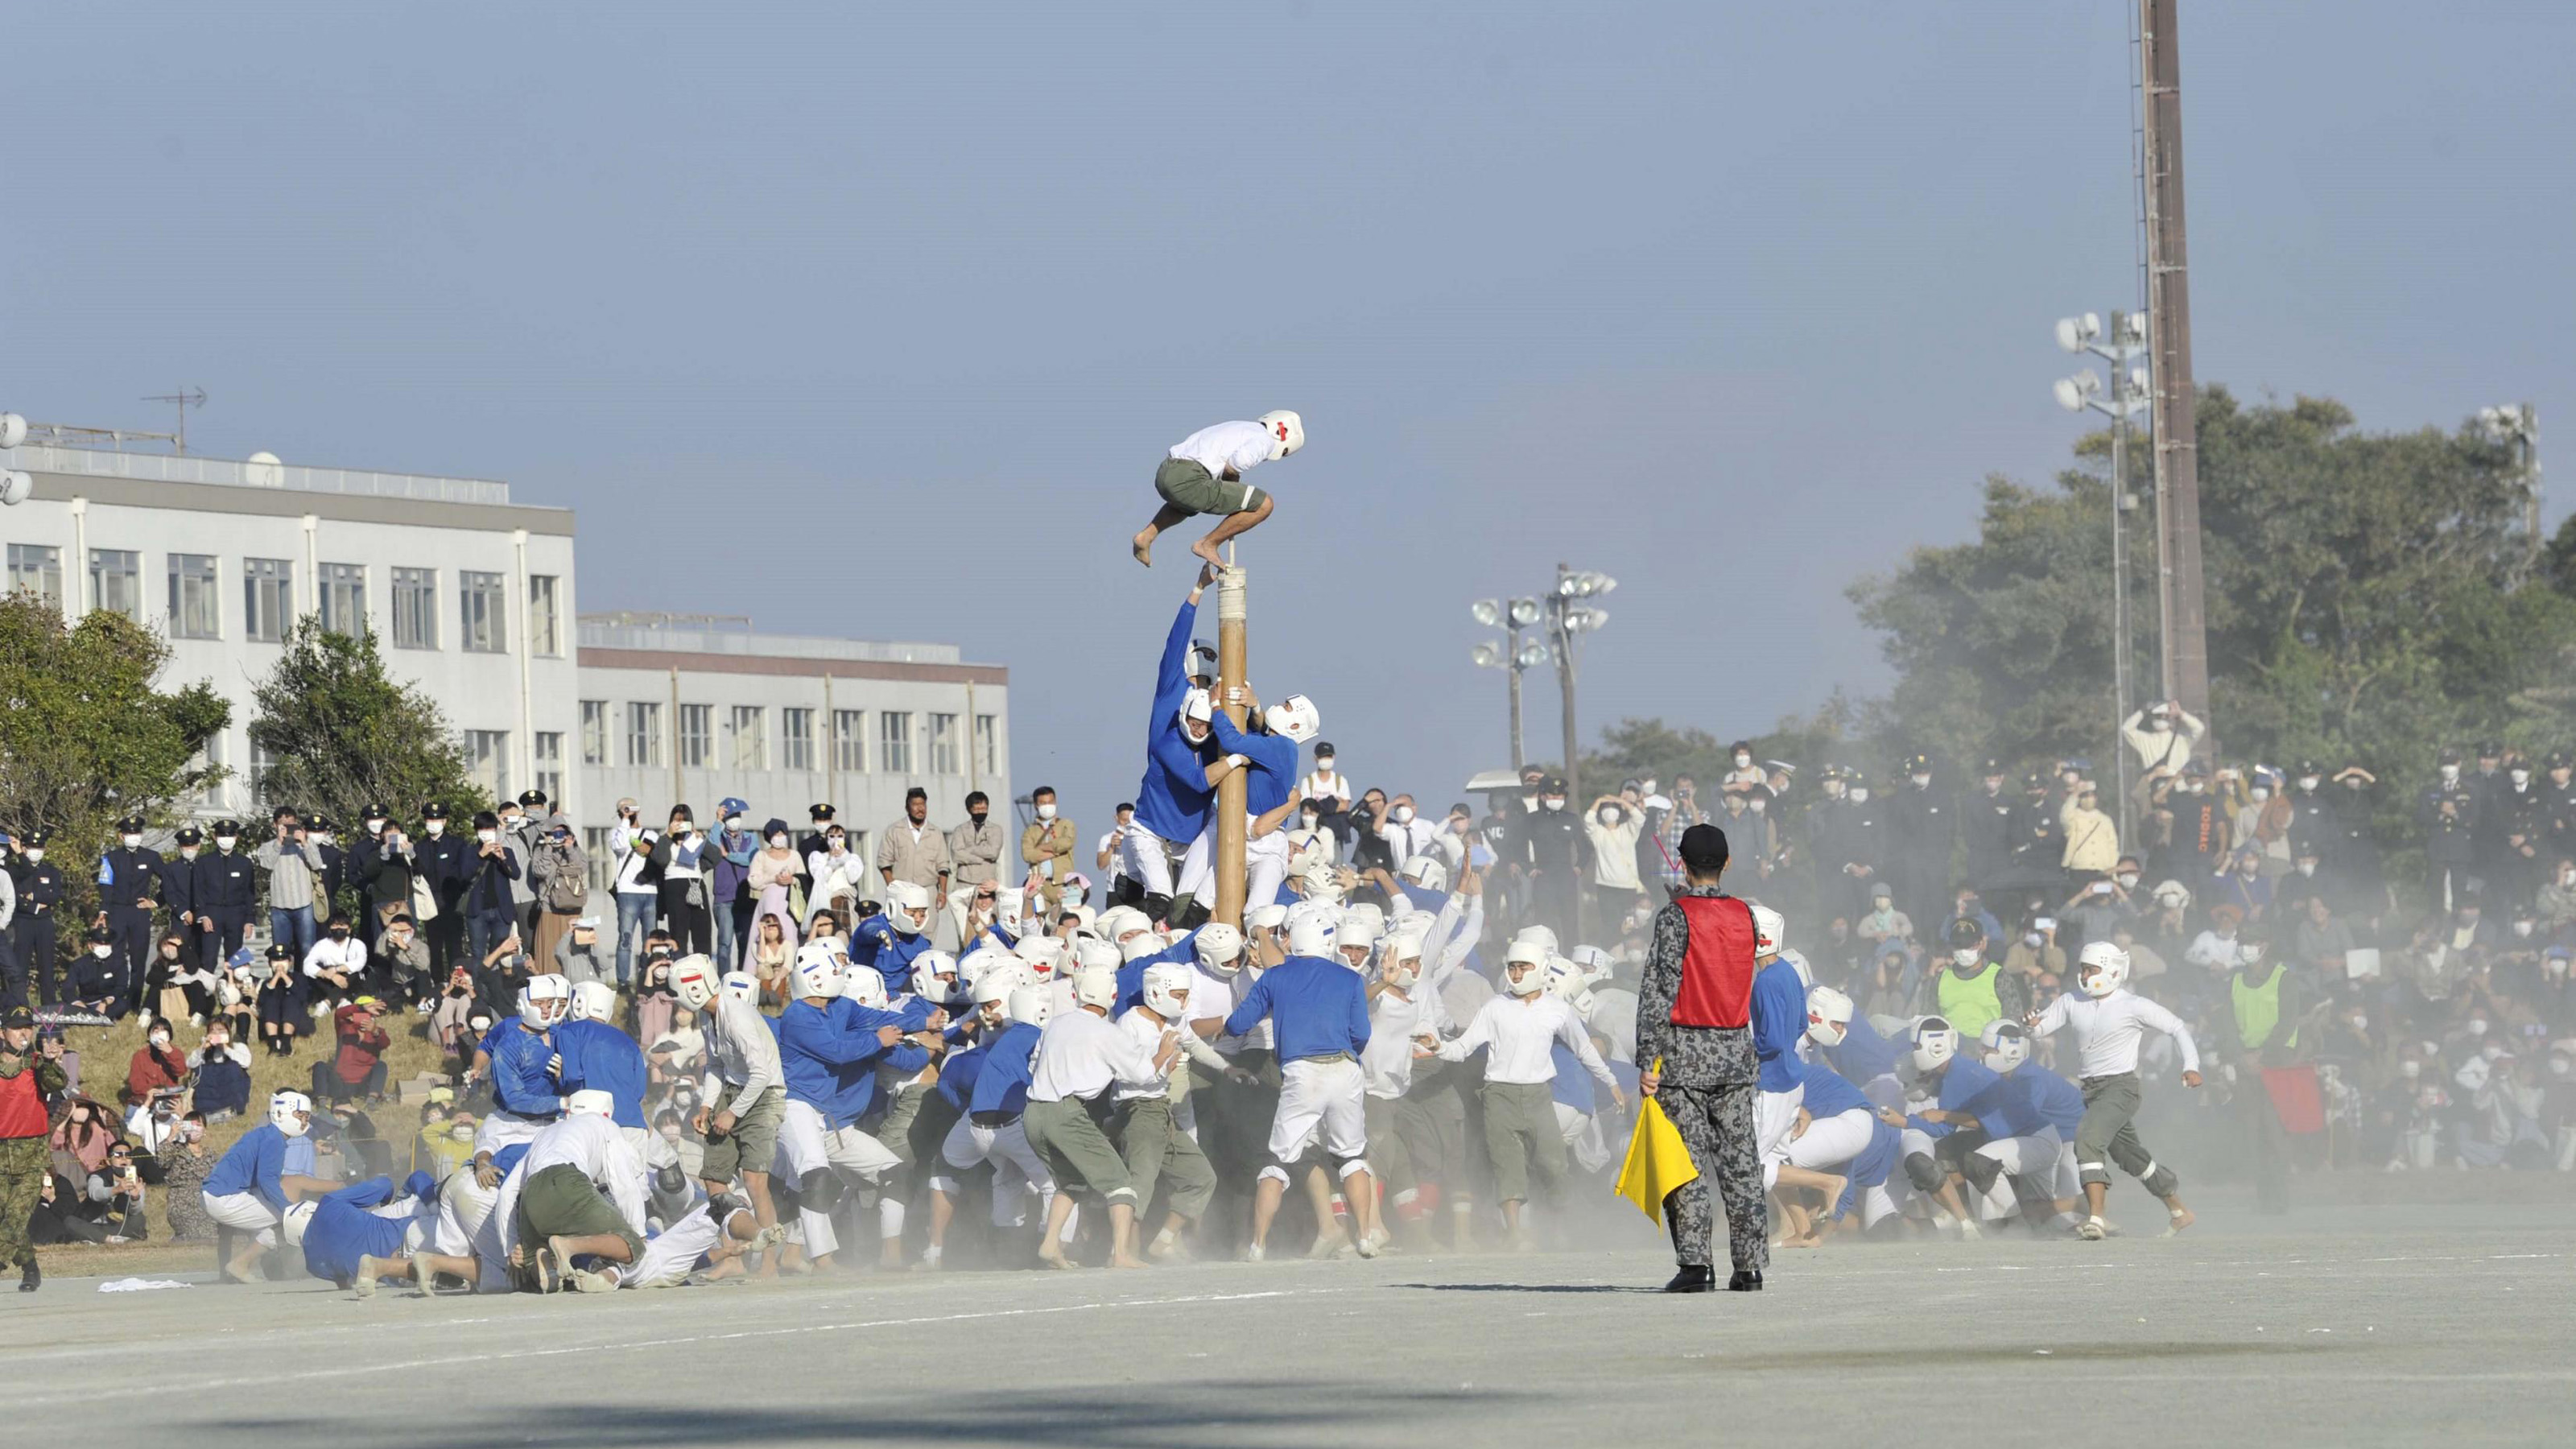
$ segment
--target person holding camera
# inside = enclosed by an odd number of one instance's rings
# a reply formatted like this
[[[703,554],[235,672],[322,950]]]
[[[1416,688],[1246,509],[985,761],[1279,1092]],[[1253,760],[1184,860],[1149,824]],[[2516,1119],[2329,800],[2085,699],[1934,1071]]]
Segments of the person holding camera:
[[[312,1070],[313,1097],[335,1106],[362,1096],[371,1104],[383,1101],[386,1076],[383,1055],[390,1046],[390,1036],[382,1024],[386,1008],[372,996],[362,996],[335,1011],[333,1019],[338,1050],[330,1061],[316,1063]]]
[[[428,1015],[434,985],[428,949],[406,910],[383,918],[373,949],[374,962],[369,971],[370,977],[395,1000],[410,1003],[418,1014]]]
[[[273,813],[272,838],[260,846],[253,857],[268,876],[268,914],[272,941],[291,942],[299,953],[310,950],[319,936],[314,912],[320,877],[318,853],[308,848],[306,827],[293,809],[281,806]]]
[[[106,1160],[89,1174],[84,1185],[81,1213],[106,1231],[106,1243],[143,1241],[148,1235],[146,1188],[137,1167],[132,1144],[120,1140],[110,1147]]]
[[[257,1011],[262,1042],[271,1056],[292,1056],[296,1036],[303,1026],[303,996],[295,947],[286,941],[275,941],[266,950],[266,974],[258,986]]]
[[[166,1017],[153,1020],[145,1044],[132,1054],[123,1091],[124,1105],[131,1107],[150,1102],[158,1092],[168,1089],[185,1089],[190,1079],[190,1067],[186,1057],[175,1049],[171,1022]]]
[[[659,920],[661,868],[652,858],[661,833],[642,825],[637,801],[625,797],[616,803],[618,822],[611,830],[610,845],[613,868],[613,894],[617,909],[617,986],[624,991],[632,980],[637,939],[653,931]]]
[[[250,1051],[236,1039],[228,1023],[219,1018],[208,1025],[200,1048],[193,1062],[193,1116],[205,1121],[222,1122],[246,1110],[251,1090]]]
[[[413,859],[418,877],[427,883],[428,912],[418,908],[419,892],[414,891],[415,916],[427,929],[433,975],[442,975],[454,965],[472,962],[463,902],[482,858],[471,840],[459,838],[450,828],[449,811],[443,802],[429,801],[423,805],[423,837],[413,845]]]

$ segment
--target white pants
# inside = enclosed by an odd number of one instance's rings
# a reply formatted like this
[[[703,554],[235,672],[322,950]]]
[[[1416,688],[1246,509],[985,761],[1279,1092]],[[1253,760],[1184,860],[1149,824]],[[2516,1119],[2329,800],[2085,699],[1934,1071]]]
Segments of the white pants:
[[[1288,835],[1284,828],[1257,839],[1250,838],[1248,827],[1246,857],[1248,885],[1245,901],[1247,909],[1276,901],[1287,874],[1290,858]]]
[[[1867,1148],[1872,1138],[1874,1118],[1867,1107],[1855,1107],[1833,1116],[1813,1119],[1806,1132],[1787,1143],[1786,1162],[1804,1169],[1820,1171],[1845,1164]]]
[[[1887,1217],[1902,1211],[1902,1194],[1910,1192],[1910,1186],[1900,1174],[1893,1174],[1881,1184],[1864,1188],[1857,1196],[1864,1230],[1873,1227]]]
[[[552,1121],[520,1116],[496,1108],[484,1116],[477,1126],[474,1145],[476,1154],[495,1154],[508,1146],[532,1141]]]
[[[647,1289],[679,1286],[709,1252],[723,1243],[725,1228],[714,1220],[711,1205],[704,1205],[682,1216],[649,1241],[634,1265],[615,1267],[621,1288]]]
[[[1121,872],[1136,882],[1145,895],[1169,898],[1174,894],[1172,870],[1167,843],[1132,818],[1123,835],[1118,859]]]
[[[1024,1190],[1037,1192],[1043,1206],[1051,1201],[1057,1189],[1050,1172],[1026,1139],[1022,1122],[1016,1118],[998,1127],[980,1126],[961,1116],[942,1143],[941,1156],[945,1168],[963,1170],[989,1160],[996,1164],[991,1222],[997,1227],[1020,1227],[1025,1221]],[[942,1170],[930,1179],[933,1189],[954,1194],[959,1185],[952,1173]]]
[[[275,1247],[278,1241],[277,1232],[281,1224],[281,1215],[255,1193],[247,1191],[222,1195],[201,1191],[201,1202],[207,1214],[220,1224],[241,1231],[254,1232],[261,1247]]]
[[[1282,1087],[1268,1144],[1269,1155],[1281,1164],[1293,1162],[1320,1139],[1326,1154],[1344,1161],[1341,1176],[1365,1169],[1364,1071],[1356,1060],[1328,1061],[1300,1058],[1281,1067]],[[1263,1176],[1286,1177],[1275,1165],[1264,1169]]]
[[[1776,1092],[1766,1090],[1757,1092],[1756,1150],[1763,1172],[1766,1187],[1776,1182],[1778,1166],[1786,1159],[1790,1133],[1803,1100],[1804,1084],[1800,1083],[1788,1091]]]
[[[441,1188],[435,1226],[430,1237],[429,1251],[442,1256],[463,1257],[474,1253],[474,1240],[497,1199],[498,1191],[480,1188],[469,1166],[450,1175]]]
[[[789,1099],[779,1131],[774,1170],[802,1191],[814,1172],[829,1170],[850,1177],[873,1181],[902,1161],[876,1139],[853,1126],[827,1130],[821,1113],[811,1103]],[[838,1251],[837,1235],[829,1213],[803,1206],[799,1215],[803,1244],[809,1255],[820,1256]]]
[[[1203,899],[1212,906],[1214,897],[1210,887],[1214,875],[1215,821],[1209,823],[1189,845],[1183,855],[1181,869],[1174,894]]]
[[[2009,1216],[2017,1206],[2016,1183],[2028,1189],[2033,1196],[2052,1200],[2080,1196],[2081,1188],[2073,1169],[2072,1146],[2059,1140],[2053,1128],[2044,1128],[2037,1134],[1990,1140],[1976,1152],[1997,1162],[2002,1170],[1986,1195],[1981,1215],[1989,1219]]]

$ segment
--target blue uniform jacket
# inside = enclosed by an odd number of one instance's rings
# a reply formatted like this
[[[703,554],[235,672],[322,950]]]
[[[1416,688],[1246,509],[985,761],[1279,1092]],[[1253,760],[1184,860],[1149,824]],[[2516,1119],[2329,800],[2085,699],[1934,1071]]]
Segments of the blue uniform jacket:
[[[1757,972],[1752,987],[1750,1003],[1751,1028],[1759,1064],[1758,1085],[1765,1092],[1786,1092],[1798,1086],[1796,1045],[1806,1028],[1806,988],[1792,965],[1784,959],[1777,959]]]
[[[986,1050],[986,1059],[975,1077],[967,1108],[971,1113],[1000,1112],[1016,1115],[1023,1113],[1041,1028],[1028,1023],[1016,1022],[1005,1028]]]
[[[613,1119],[620,1128],[644,1128],[643,1100],[649,1081],[648,1062],[640,1046],[617,1027],[605,1022],[588,1019],[561,1023],[551,1030],[556,1050],[564,1060],[561,1091],[602,1090],[610,1093],[615,1103]]]
[[[551,1073],[549,1063],[557,1051],[548,1034],[528,1032],[516,1018],[499,1024],[485,1042],[491,1058],[493,1095],[496,1107],[520,1116],[543,1117],[558,1115],[563,1109],[560,1085]]]
[[[848,954],[854,963],[870,966],[880,974],[890,995],[911,992],[914,960],[935,948],[929,931],[907,936],[895,930],[882,912],[861,922],[851,933]]]
[[[1278,967],[1266,971],[1223,1024],[1224,1035],[1241,1036],[1266,1017],[1273,1020],[1277,1059],[1282,1065],[1301,1059],[1346,1054],[1357,1059],[1371,1038],[1365,990],[1359,975],[1342,963],[1309,956],[1291,956]]]
[[[1221,709],[1212,719],[1212,734],[1221,752],[1244,755],[1252,766],[1246,782],[1247,813],[1258,818],[1288,802],[1298,776],[1299,750],[1296,742],[1274,734],[1250,732],[1237,728]]]
[[[877,1065],[886,1059],[901,1067],[907,1059],[915,1072],[928,1060],[921,1048],[904,1043],[891,1053],[880,1044],[877,1033],[884,1026],[906,1027],[905,1013],[873,1009],[846,998],[836,998],[819,1008],[803,1000],[793,1001],[777,1019],[782,1066],[789,1099],[809,1103],[823,1116],[827,1131],[852,1125],[874,1102]]]
[[[395,1199],[398,1187],[390,1176],[378,1176],[328,1194],[320,1200],[305,1230],[302,1251],[306,1268],[313,1276],[336,1282],[355,1277],[360,1255],[386,1258],[404,1254],[410,1217],[380,1217],[366,1210]]]
[[[1837,1046],[1824,1049],[1825,1058],[1847,1080],[1865,1082],[1893,1073],[1903,1049],[1876,1031],[1865,1016],[1855,1013],[1843,1042]]]
[[[262,1123],[243,1135],[218,1162],[206,1180],[203,1191],[211,1196],[227,1196],[243,1192],[252,1192],[273,1209],[282,1211],[287,1205],[280,1178],[285,1170],[288,1136],[273,1123]]]
[[[1992,1115],[2002,1096],[2000,1076],[1982,1064],[1962,1056],[1954,1056],[1942,1071],[1937,1106],[1945,1112],[1967,1112],[1976,1116],[1989,1135],[2013,1135],[1998,1131],[1998,1123]],[[1908,1124],[1935,1137],[1945,1136],[1955,1129],[1951,1124],[1933,1124],[1914,1114],[1909,1114]]]

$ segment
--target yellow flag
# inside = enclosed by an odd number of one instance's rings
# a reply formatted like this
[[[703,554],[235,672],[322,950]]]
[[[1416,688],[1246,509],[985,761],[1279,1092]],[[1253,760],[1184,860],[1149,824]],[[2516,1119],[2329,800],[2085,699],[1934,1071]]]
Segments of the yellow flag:
[[[1679,1132],[1654,1097],[1643,1098],[1627,1155],[1614,1190],[1658,1224],[1663,1221],[1663,1202],[1668,1194],[1700,1176]]]

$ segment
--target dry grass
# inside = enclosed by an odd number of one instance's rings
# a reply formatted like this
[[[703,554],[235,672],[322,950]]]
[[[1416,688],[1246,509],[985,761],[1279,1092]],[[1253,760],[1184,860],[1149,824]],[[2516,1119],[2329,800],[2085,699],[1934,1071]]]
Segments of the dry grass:
[[[167,1273],[211,1268],[213,1256],[211,1243],[170,1243],[164,1189],[149,1188],[152,1240],[138,1244],[61,1244],[39,1250],[45,1272],[66,1275]],[[209,1125],[206,1150],[218,1157],[251,1128],[265,1120],[264,1105],[268,1095],[280,1089],[310,1090],[312,1065],[336,1051],[327,1018],[317,1024],[322,1034],[301,1036],[293,1057],[271,1057],[253,1040],[251,1111],[230,1121]],[[389,1103],[369,1113],[383,1137],[396,1144],[396,1163],[409,1161],[408,1141],[418,1124],[418,1107],[390,1100],[397,1084],[439,1069],[441,1056],[427,1034],[427,1019],[404,1013],[386,1018],[392,1043],[386,1054]],[[144,1046],[145,1028],[132,1018],[110,1027],[67,1027],[66,1045],[81,1055],[83,1093],[113,1107],[133,1054]],[[202,1043],[202,1030],[178,1022],[175,1045],[192,1054]]]

